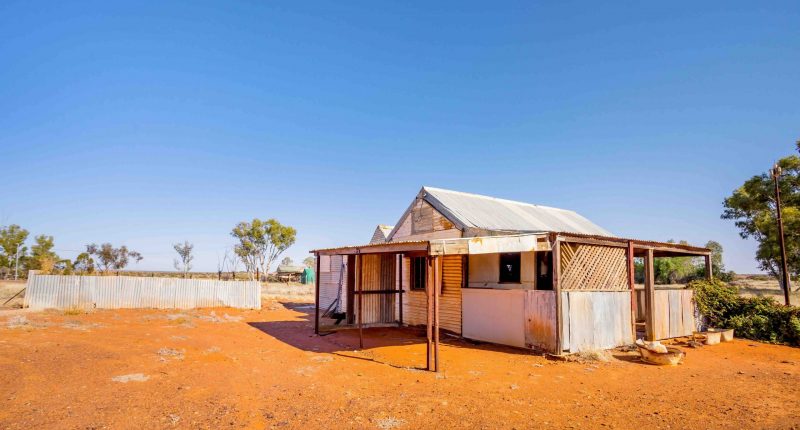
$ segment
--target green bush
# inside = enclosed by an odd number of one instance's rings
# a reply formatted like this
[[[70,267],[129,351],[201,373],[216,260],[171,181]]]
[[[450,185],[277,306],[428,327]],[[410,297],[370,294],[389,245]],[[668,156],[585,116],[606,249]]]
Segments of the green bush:
[[[716,279],[711,281],[698,280],[690,282],[688,286],[694,290],[695,302],[700,313],[705,317],[708,324],[713,327],[720,328],[734,328],[737,336],[762,341],[800,346],[800,308],[781,305],[770,297],[742,297],[738,295],[737,290]]]

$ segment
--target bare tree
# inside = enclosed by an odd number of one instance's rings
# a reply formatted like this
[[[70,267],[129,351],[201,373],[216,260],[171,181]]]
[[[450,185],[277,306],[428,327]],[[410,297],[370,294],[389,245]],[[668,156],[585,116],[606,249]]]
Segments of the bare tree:
[[[180,257],[174,260],[174,266],[176,270],[183,272],[184,279],[192,268],[191,263],[194,257],[192,251],[193,253],[193,246],[187,239],[183,244],[179,243],[174,244],[173,247]]]
[[[110,243],[105,243],[99,246],[95,244],[86,245],[86,254],[96,256],[98,260],[97,262],[105,275],[112,269],[119,271],[127,266],[131,258],[137,263],[143,259],[140,253],[130,250],[124,245],[118,248],[114,248]]]
[[[238,264],[239,260],[237,257],[236,253],[231,253],[229,249],[225,249],[224,253],[221,260],[218,260],[218,270],[220,277],[223,272],[230,272],[232,281],[236,279],[236,273],[238,269]]]

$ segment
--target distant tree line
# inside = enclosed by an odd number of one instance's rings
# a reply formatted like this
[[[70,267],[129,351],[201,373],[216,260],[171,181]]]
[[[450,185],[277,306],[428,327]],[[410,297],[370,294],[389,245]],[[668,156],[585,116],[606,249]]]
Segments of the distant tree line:
[[[44,274],[85,275],[118,273],[126,268],[132,263],[139,263],[143,258],[142,254],[125,246],[115,246],[110,243],[96,244],[92,243],[85,246],[85,251],[79,253],[74,260],[59,257],[55,251],[54,236],[40,235],[34,237],[34,242],[28,246],[29,231],[17,225],[0,226],[0,278],[26,277],[29,270],[37,270]],[[263,280],[278,257],[295,243],[297,231],[292,227],[284,225],[274,219],[262,220],[255,218],[250,222],[240,222],[232,230],[230,235],[237,240],[232,252],[226,250],[222,257],[218,262],[218,276],[221,280],[223,273],[230,273],[230,278],[235,279],[241,263],[248,278]],[[172,245],[177,255],[173,262],[174,268],[181,273],[183,277],[188,277],[193,267],[194,253],[194,245],[187,240]],[[307,259],[303,263],[313,268],[313,258]],[[282,263],[293,264],[288,256]]]
[[[45,235],[38,235],[34,237],[34,242],[29,249],[26,245],[30,232],[18,225],[14,224],[7,226],[0,227],[0,277],[5,278],[26,277],[29,270],[37,270],[44,274],[90,274],[98,272],[105,274],[123,269],[128,266],[131,261],[138,262],[142,260],[141,254],[124,246],[116,247],[109,243],[86,245],[86,250],[78,255],[75,260],[62,258],[54,251],[55,245],[53,236]]]
[[[685,284],[694,280],[705,278],[705,259],[696,257],[665,257],[663,258],[655,258],[653,264],[655,284]],[[707,241],[705,247],[711,250],[712,273],[714,278],[727,282],[731,281],[736,274],[731,271],[727,271],[723,263],[723,246],[715,241]],[[635,274],[635,282],[644,284],[644,261],[638,257],[634,262]],[[680,241],[679,244],[689,244],[685,241]],[[676,243],[671,240],[667,243]]]

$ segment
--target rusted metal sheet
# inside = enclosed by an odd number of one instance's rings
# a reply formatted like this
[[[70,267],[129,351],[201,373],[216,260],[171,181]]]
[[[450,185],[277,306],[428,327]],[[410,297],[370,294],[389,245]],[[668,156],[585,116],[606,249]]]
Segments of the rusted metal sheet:
[[[527,290],[525,293],[525,299],[524,308],[526,325],[525,334],[525,342],[527,347],[539,349],[552,353],[556,352],[556,314],[555,291],[547,291]]]
[[[260,309],[261,305],[260,297],[261,291],[260,283],[253,281],[242,282],[193,279],[135,277],[119,276],[72,276],[36,275],[29,278],[25,298],[25,305],[33,309],[69,309],[74,308],[85,309],[94,308],[107,309],[130,308],[188,309],[206,307],[229,307],[255,309]]]

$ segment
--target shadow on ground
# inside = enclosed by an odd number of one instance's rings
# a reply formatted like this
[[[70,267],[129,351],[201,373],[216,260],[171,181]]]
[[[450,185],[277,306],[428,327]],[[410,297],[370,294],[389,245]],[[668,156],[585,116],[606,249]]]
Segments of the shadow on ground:
[[[280,302],[287,309],[297,312],[296,317],[290,320],[254,322],[247,323],[252,327],[282,342],[304,351],[330,353],[356,359],[368,360],[399,367],[424,367],[424,348],[427,340],[425,327],[367,327],[363,328],[364,349],[359,349],[359,335],[357,327],[330,325],[320,329],[324,331],[319,335],[314,334],[314,304],[288,302]],[[449,333],[442,331],[440,335],[440,348],[448,350],[466,348],[520,355],[541,355],[529,350],[466,340]],[[389,350],[394,357],[403,357],[393,361],[381,359]],[[395,364],[399,362],[408,362],[411,357],[415,358],[411,366]]]

